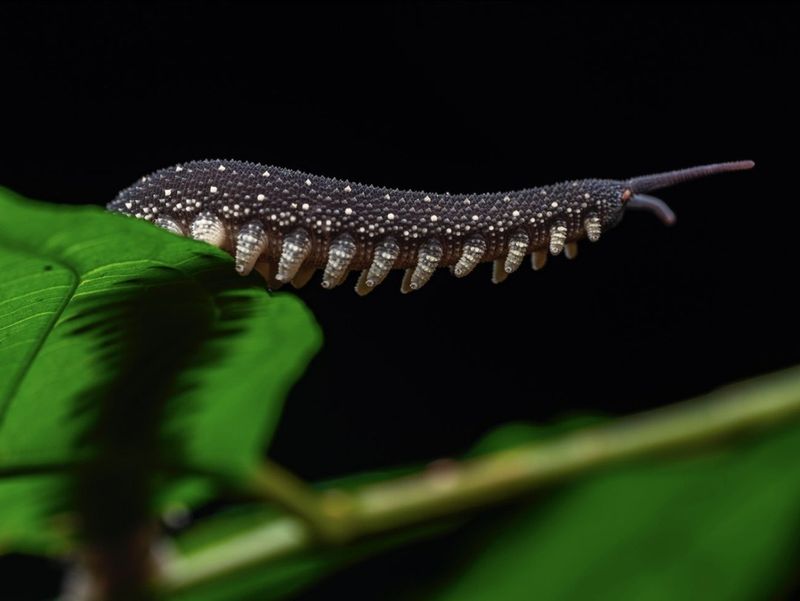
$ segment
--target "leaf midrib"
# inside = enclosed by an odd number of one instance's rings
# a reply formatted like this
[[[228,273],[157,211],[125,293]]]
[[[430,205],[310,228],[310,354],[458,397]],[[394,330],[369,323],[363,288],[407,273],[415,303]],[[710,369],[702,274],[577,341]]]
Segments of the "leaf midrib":
[[[4,241],[0,246],[9,249],[14,252],[45,260],[50,263],[55,263],[65,270],[70,276],[69,288],[57,308],[51,316],[46,326],[37,336],[27,356],[12,380],[0,404],[0,427],[1,429],[9,406],[30,370],[32,364],[63,313],[71,301],[81,281],[80,275],[75,267],[59,257],[50,256],[35,252],[27,248]]]

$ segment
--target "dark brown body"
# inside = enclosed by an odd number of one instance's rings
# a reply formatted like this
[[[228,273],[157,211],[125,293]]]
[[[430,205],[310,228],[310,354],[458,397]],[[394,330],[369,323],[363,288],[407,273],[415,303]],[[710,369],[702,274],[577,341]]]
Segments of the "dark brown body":
[[[589,179],[509,192],[473,194],[442,194],[383,188],[308,174],[283,168],[236,161],[196,161],[152,173],[123,191],[109,205],[110,209],[152,220],[154,216],[168,215],[188,229],[193,218],[202,210],[214,211],[231,231],[230,241],[240,226],[252,220],[261,220],[270,236],[266,256],[276,261],[280,255],[283,237],[298,228],[307,229],[314,244],[307,261],[320,269],[326,265],[329,243],[343,233],[351,234],[359,247],[350,267],[355,270],[367,269],[372,260],[372,249],[382,238],[393,237],[402,248],[396,268],[414,267],[420,243],[432,238],[439,240],[444,250],[441,266],[454,265],[459,258],[463,241],[473,235],[482,235],[487,243],[486,262],[506,255],[508,234],[521,229],[530,234],[531,250],[548,247],[549,227],[558,221],[567,224],[569,242],[583,237],[583,218],[593,213],[610,225],[619,207],[624,182]]]
[[[455,275],[466,275],[479,262],[495,262],[495,282],[518,268],[523,255],[532,254],[535,269],[543,265],[548,252],[558,254],[565,248],[569,257],[578,252],[574,243],[585,236],[594,241],[619,221],[626,207],[649,209],[671,224],[675,217],[663,202],[643,192],[719,172],[749,169],[753,162],[721,163],[627,180],[585,179],[508,192],[468,194],[431,193],[377,187],[271,166],[232,160],[192,161],[149,174],[119,193],[107,208],[157,223],[166,229],[220,246],[237,256],[237,270],[246,274],[255,264],[272,282],[304,284],[314,269],[324,269],[323,286],[334,287],[352,270],[365,271],[356,289],[362,294],[381,282],[388,269],[407,269],[404,292],[423,286],[437,267],[456,266]],[[380,254],[390,247],[391,254],[381,263]]]

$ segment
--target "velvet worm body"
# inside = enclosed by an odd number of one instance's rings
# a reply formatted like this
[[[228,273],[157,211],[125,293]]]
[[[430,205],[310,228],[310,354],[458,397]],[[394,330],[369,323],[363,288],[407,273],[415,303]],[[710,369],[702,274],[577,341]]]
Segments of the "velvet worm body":
[[[493,281],[499,283],[516,270],[529,254],[534,270],[544,266],[549,254],[576,257],[578,241],[585,238],[593,242],[619,222],[627,208],[650,210],[668,225],[676,219],[668,205],[648,192],[714,174],[753,168],[753,161],[726,162],[622,180],[584,179],[508,192],[472,194],[441,194],[383,188],[315,175],[283,168],[233,160],[204,160],[185,163],[151,173],[120,192],[107,208],[147,220],[178,235],[186,235],[224,249],[235,257],[236,270],[244,275],[256,268],[274,289],[289,281],[298,288],[306,284],[317,270],[322,270],[322,286],[330,289],[342,283],[350,271],[361,271],[355,291],[363,296],[380,284],[392,269],[405,269],[401,290],[406,293],[423,287],[438,267],[450,267],[455,276],[464,277],[482,262],[493,262]]]

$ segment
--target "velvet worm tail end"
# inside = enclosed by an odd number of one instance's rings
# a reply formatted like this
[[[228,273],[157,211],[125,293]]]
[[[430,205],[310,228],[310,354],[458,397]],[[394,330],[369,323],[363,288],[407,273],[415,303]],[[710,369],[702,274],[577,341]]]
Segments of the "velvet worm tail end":
[[[627,208],[648,210],[667,224],[675,223],[675,215],[664,202],[648,192],[718,173],[751,169],[753,161],[719,163],[622,180],[604,179],[582,179],[506,192],[455,194],[384,188],[267,165],[235,160],[204,160],[187,162],[149,174],[119,193],[107,208],[149,221],[177,235],[184,235],[224,249],[234,256],[235,270],[244,276],[254,270],[263,275],[271,289],[290,283],[300,289],[320,270],[322,286],[328,290],[342,284],[351,271],[361,272],[354,290],[362,296],[373,292],[394,269],[405,271],[400,290],[406,294],[421,289],[440,268],[449,268],[456,277],[464,277],[482,263],[492,263],[492,282],[499,283],[518,270],[528,256],[533,270],[543,269],[549,256],[577,257],[579,241],[596,242],[620,221]]]

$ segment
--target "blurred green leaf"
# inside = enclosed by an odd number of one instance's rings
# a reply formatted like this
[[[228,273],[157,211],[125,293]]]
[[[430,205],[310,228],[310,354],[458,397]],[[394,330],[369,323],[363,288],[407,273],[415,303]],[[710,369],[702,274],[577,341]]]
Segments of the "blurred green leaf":
[[[137,295],[155,279],[179,281],[180,299],[205,327],[201,335],[165,325],[156,350],[167,349],[190,334],[198,338],[198,351],[206,360],[175,374],[171,389],[176,406],[164,413],[159,432],[177,444],[175,472],[188,465],[195,471],[236,479],[258,462],[278,420],[283,397],[320,344],[320,333],[309,311],[293,295],[268,295],[256,276],[242,279],[234,273],[230,256],[209,246],[166,233],[147,223],[108,213],[96,207],[57,207],[26,200],[0,188],[0,314],[0,477],[0,547],[50,553],[64,551],[69,521],[53,512],[63,504],[65,469],[96,451],[85,440],[96,413],[79,405],[89,389],[114,381],[123,344],[113,334],[129,324],[114,322],[136,311]],[[163,503],[197,503],[209,494],[214,480],[196,476],[169,480],[158,492]],[[139,377],[146,383],[156,375],[159,365],[144,365]],[[172,297],[156,297],[154,306],[175,312],[181,307],[165,306]]]
[[[598,424],[606,419],[599,415],[590,415],[567,415],[554,422],[541,424],[536,424],[525,422],[511,422],[496,428],[484,435],[464,456],[468,458],[512,448],[519,445],[551,439],[576,430]]]
[[[431,593],[417,597],[431,601],[495,601],[605,599],[665,600],[669,599],[750,600],[769,598],[792,574],[797,561],[797,536],[800,529],[800,471],[795,458],[800,454],[800,427],[773,432],[769,437],[739,441],[729,447],[692,456],[644,460],[590,476],[541,501],[492,520],[453,546],[458,550],[441,569],[450,576]],[[520,431],[516,426],[509,434],[515,437]]]

